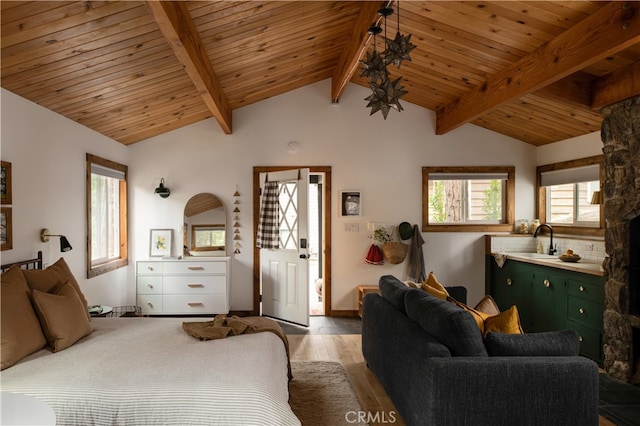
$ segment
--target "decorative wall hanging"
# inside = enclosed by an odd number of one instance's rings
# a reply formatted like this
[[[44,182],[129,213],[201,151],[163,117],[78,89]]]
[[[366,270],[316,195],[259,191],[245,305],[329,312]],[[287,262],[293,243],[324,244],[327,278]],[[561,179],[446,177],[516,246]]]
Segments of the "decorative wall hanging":
[[[405,36],[400,33],[400,8],[398,0],[397,5],[397,31],[394,39],[387,38],[387,17],[393,14],[392,2],[378,10],[378,14],[384,21],[384,39],[386,48],[381,54],[377,50],[376,41],[377,35],[382,32],[379,19],[368,29],[368,33],[373,36],[373,52],[367,52],[366,59],[361,61],[363,67],[360,75],[369,78],[369,86],[373,93],[364,99],[370,102],[366,106],[371,109],[371,115],[380,110],[385,120],[391,108],[400,111],[404,110],[398,99],[408,93],[402,85],[402,76],[391,81],[388,66],[392,63],[399,69],[404,60],[411,61],[410,53],[416,46],[410,42],[411,34]]]
[[[12,175],[11,162],[1,161],[0,170],[0,204],[12,204]]]
[[[238,205],[240,204],[239,198],[240,194],[238,190],[236,184],[236,190],[233,195],[234,199],[234,205],[237,205],[234,209],[235,214],[233,219],[234,221],[234,238],[233,236],[234,244],[234,254],[240,254],[240,250],[241,246],[239,240],[241,240],[240,234],[240,230],[237,228],[240,228],[239,217],[238,213],[240,212]]]
[[[361,191],[339,191],[339,215],[342,217],[352,217],[361,216],[362,213],[361,208]]]

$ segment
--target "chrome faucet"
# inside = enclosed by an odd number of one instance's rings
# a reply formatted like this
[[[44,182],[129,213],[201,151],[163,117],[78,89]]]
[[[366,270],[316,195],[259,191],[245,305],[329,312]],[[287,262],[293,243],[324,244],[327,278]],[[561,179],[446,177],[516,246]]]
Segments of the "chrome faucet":
[[[554,255],[554,253],[558,250],[554,249],[553,242],[553,230],[551,226],[549,224],[543,223],[536,228],[534,232],[533,237],[536,238],[538,233],[542,227],[546,227],[549,229],[550,237],[550,244],[548,252],[549,255]]]

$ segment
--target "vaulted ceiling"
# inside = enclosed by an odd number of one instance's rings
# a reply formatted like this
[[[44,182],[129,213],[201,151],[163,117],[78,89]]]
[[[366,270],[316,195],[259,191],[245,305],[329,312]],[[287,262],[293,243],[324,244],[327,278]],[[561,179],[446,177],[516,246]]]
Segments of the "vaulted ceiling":
[[[214,116],[224,133],[233,133],[233,110],[326,79],[331,79],[333,93],[327,93],[327,102],[338,102],[350,83],[368,87],[368,80],[360,75],[360,58],[375,45],[367,29],[380,18],[377,11],[389,2],[337,1],[191,1],[185,2],[1,1],[1,87],[128,145]],[[436,134],[443,134],[466,123],[472,123],[538,146],[599,130],[603,106],[640,94],[640,2],[560,1],[405,1],[400,2],[400,29],[417,47],[392,77],[402,75],[406,93],[402,100],[436,111]],[[388,18],[387,37],[393,38],[397,30],[397,3],[392,1],[396,14]],[[384,32],[376,38],[376,49],[382,50]],[[392,121],[396,112],[392,111],[386,121]]]

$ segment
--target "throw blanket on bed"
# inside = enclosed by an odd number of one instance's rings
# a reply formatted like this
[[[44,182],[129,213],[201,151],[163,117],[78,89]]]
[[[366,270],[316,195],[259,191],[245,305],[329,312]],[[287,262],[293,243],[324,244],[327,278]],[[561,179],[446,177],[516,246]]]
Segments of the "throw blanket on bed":
[[[274,333],[282,340],[287,354],[288,362],[288,376],[291,381],[292,377],[288,341],[282,329],[274,320],[263,317],[240,317],[234,316],[228,317],[224,314],[220,314],[215,316],[212,321],[200,322],[183,322],[182,327],[191,336],[202,341],[218,339],[245,334],[250,334],[260,332],[270,332]]]

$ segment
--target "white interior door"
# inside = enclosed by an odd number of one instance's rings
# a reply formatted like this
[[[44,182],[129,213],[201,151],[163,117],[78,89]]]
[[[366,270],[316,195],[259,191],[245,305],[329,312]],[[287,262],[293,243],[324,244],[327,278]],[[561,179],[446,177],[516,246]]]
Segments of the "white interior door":
[[[309,325],[309,282],[308,259],[309,255],[308,224],[308,195],[309,169],[296,169],[278,172],[268,172],[268,181],[278,181],[279,197],[279,249],[260,249],[261,268],[262,314],[268,316],[307,326]],[[260,180],[262,186],[265,180],[265,175],[261,173]]]

